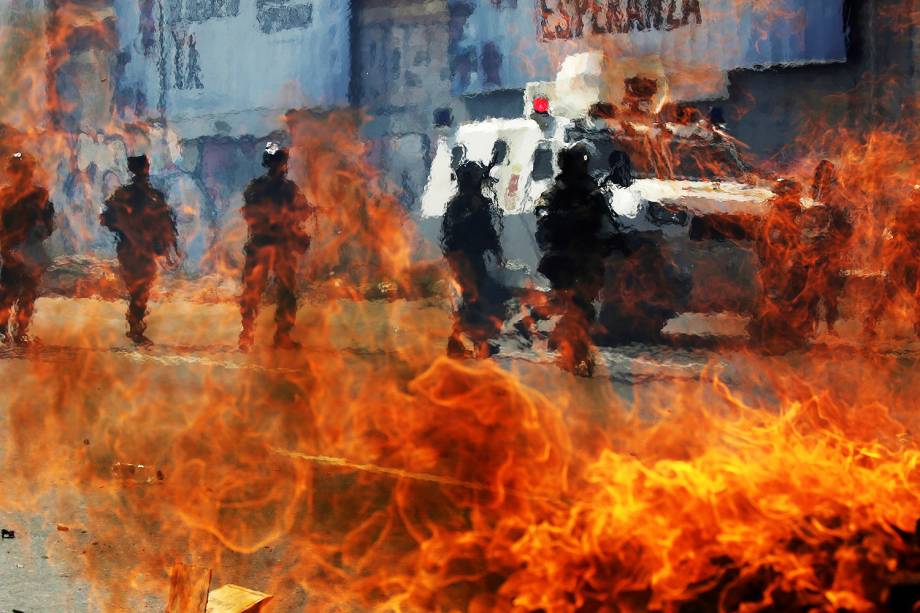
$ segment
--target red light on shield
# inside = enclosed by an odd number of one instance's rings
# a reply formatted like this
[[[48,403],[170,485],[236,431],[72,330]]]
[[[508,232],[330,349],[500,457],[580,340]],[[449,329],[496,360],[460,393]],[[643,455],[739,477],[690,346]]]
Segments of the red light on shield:
[[[548,98],[544,97],[536,97],[533,101],[533,108],[535,112],[542,114],[548,113],[549,109],[549,102]]]

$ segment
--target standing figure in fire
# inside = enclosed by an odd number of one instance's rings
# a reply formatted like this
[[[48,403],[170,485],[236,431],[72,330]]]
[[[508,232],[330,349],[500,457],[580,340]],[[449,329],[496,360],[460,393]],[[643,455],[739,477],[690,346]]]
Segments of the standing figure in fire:
[[[580,376],[591,376],[595,367],[591,353],[591,330],[596,318],[595,301],[604,285],[605,259],[616,241],[621,239],[620,228],[602,193],[589,173],[589,151],[583,144],[577,144],[561,151],[558,156],[560,171],[553,186],[545,192],[536,208],[537,220],[536,240],[543,253],[537,270],[551,282],[554,303],[563,312],[550,340],[551,347],[560,351],[561,366]]]
[[[276,348],[297,349],[301,347],[291,336],[297,312],[296,275],[299,259],[309,248],[311,239],[303,227],[314,211],[295,183],[287,178],[289,152],[273,143],[268,143],[262,158],[262,164],[267,170],[266,174],[253,180],[245,189],[242,213],[248,227],[248,239],[244,248],[245,260],[242,282],[243,287],[240,303],[242,319],[242,329],[239,339],[239,349],[247,352],[252,346],[254,338],[254,324],[269,275],[274,275],[277,286],[276,330],[273,343]]]
[[[754,233],[754,250],[759,262],[760,298],[747,329],[752,341],[768,351],[781,353],[800,346],[808,340],[812,332],[810,296],[807,291],[808,279],[808,263],[802,228],[803,215],[801,186],[793,181],[779,180],[773,187],[774,196],[770,202],[770,209],[763,222]]]
[[[447,353],[453,357],[487,357],[499,351],[496,341],[505,317],[504,303],[509,297],[506,289],[496,280],[491,272],[503,265],[503,251],[500,238],[503,227],[501,209],[489,193],[492,188],[491,168],[505,156],[504,142],[500,141],[493,154],[493,162],[488,166],[475,161],[458,160],[454,173],[457,183],[457,193],[447,204],[442,224],[440,240],[443,253],[461,290],[461,303],[456,312],[454,327],[448,342]],[[471,341],[472,349],[466,347],[464,340]]]
[[[816,329],[822,306],[828,333],[835,334],[834,326],[839,317],[839,301],[844,289],[846,279],[844,275],[849,249],[849,244],[854,232],[854,225],[846,205],[846,197],[839,185],[836,169],[830,161],[822,160],[815,169],[811,195],[815,205],[805,211],[805,233],[810,247],[808,291],[811,297],[809,301],[810,315]]]
[[[168,205],[163,194],[151,184],[149,159],[144,155],[127,158],[128,171],[133,175],[133,182],[119,188],[106,200],[100,220],[102,225],[114,233],[116,240],[116,249],[121,274],[129,295],[129,303],[126,316],[128,325],[127,337],[138,346],[149,347],[154,343],[145,335],[147,307],[153,284],[157,276],[158,260],[164,259],[168,268],[174,268],[179,261],[178,238],[175,214]]]
[[[17,345],[27,345],[31,342],[27,334],[42,274],[51,261],[42,244],[54,231],[54,208],[48,197],[48,190],[34,184],[35,160],[27,154],[17,152],[8,160],[7,169],[11,182],[0,191],[0,286],[0,342],[10,340]],[[14,328],[11,335],[9,325],[14,307],[16,312]]]
[[[887,310],[896,304],[900,297],[913,305],[913,330],[916,336],[920,337],[920,189],[914,187],[910,198],[900,202],[893,218],[886,229],[882,256],[884,271],[881,288],[869,308],[864,321],[864,334],[870,340],[876,338],[878,323]]]

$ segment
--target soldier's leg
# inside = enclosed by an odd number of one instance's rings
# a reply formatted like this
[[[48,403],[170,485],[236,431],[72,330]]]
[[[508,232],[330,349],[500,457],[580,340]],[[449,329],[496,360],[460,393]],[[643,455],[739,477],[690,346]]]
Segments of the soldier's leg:
[[[887,271],[887,276],[881,279],[881,286],[877,292],[875,297],[868,308],[864,319],[863,330],[864,336],[871,338],[875,337],[877,333],[876,329],[879,322],[889,305],[897,295],[900,282],[895,267]]]
[[[474,348],[474,355],[479,358],[486,358],[499,352],[498,338],[500,335],[506,314],[503,288],[490,276],[482,258],[477,258],[472,262],[471,271],[471,286],[472,301],[468,304],[473,310],[469,315],[467,321],[469,325],[468,334],[473,342]]]
[[[912,260],[906,268],[905,275],[906,284],[914,303],[914,317],[913,330],[916,335],[920,337],[920,265]]]
[[[129,291],[129,303],[127,317],[129,328],[128,336],[136,342],[145,344],[149,342],[145,335],[147,307],[155,275],[145,274],[140,274],[130,280]]]
[[[34,304],[37,297],[39,285],[41,277],[41,270],[37,268],[33,270],[24,269],[21,282],[17,305],[16,316],[16,331],[13,339],[16,344],[24,344],[28,342],[28,329],[34,310]]]
[[[267,280],[272,255],[269,248],[258,248],[247,244],[245,248],[245,259],[242,278],[242,293],[240,297],[240,305],[242,325],[242,329],[239,340],[240,347],[245,349],[252,345],[254,332],[253,328]]]
[[[0,336],[2,341],[8,334],[8,328],[11,315],[12,307],[19,292],[16,269],[7,262],[0,265]]]
[[[150,340],[145,336],[147,307],[153,283],[156,277],[156,263],[153,258],[142,255],[131,254],[126,252],[119,252],[119,257],[123,278],[127,288],[129,301],[126,317],[128,324],[128,331],[127,336],[136,343],[145,345],[150,344]]]
[[[827,285],[828,291],[825,300],[825,319],[827,326],[829,332],[834,332],[834,327],[839,318],[839,302],[845,288],[846,283],[846,279],[841,268],[837,267],[833,267],[829,272]]]
[[[594,301],[600,292],[602,277],[598,278],[593,269],[587,272],[584,278],[577,285],[572,301],[573,307],[573,323],[571,336],[573,366],[577,375],[591,376],[594,367],[591,355],[592,340],[591,335],[592,326],[596,318],[596,312]]]
[[[291,339],[291,334],[296,318],[297,307],[296,290],[296,279],[297,257],[295,253],[290,252],[279,254],[275,261],[274,271],[278,288],[276,314],[275,313],[276,330],[274,341],[274,346],[290,348],[298,348],[299,344]]]
[[[450,357],[459,358],[470,357],[470,353],[464,342],[464,338],[469,336],[469,329],[472,321],[475,316],[475,308],[476,292],[471,288],[469,266],[466,256],[455,252],[448,252],[445,256],[454,279],[459,286],[460,294],[453,313],[453,322],[451,332],[448,338],[446,353]]]

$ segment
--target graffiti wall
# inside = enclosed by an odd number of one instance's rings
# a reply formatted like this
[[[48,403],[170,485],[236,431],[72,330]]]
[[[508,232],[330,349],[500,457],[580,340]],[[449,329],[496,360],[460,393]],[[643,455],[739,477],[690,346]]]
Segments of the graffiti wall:
[[[609,58],[657,55],[674,71],[723,69],[846,60],[841,0],[778,0],[770,3],[740,0],[456,0],[451,3],[452,25],[450,51],[452,88],[455,94],[468,94],[497,89],[522,88],[528,81],[550,80],[565,57],[573,53],[596,49],[604,50]]]
[[[349,4],[348,0],[119,0],[120,36],[126,57],[120,102],[143,116],[164,116],[184,139],[211,134],[229,135],[266,134],[278,127],[278,114],[295,107],[340,105],[347,102],[350,63]]]

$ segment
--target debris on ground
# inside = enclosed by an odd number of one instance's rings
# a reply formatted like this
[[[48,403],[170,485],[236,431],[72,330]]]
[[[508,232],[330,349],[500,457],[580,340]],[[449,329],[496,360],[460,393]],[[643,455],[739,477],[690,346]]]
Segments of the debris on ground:
[[[211,570],[207,568],[179,563],[175,563],[170,572],[170,586],[168,603],[166,609],[166,613],[205,613],[208,601],[211,577]]]
[[[62,524],[57,524],[56,529],[61,532],[66,532],[70,530],[71,529],[67,526]]]
[[[149,484],[158,481],[163,481],[165,477],[161,470],[157,470],[153,467],[142,464],[135,464],[116,462],[112,468],[113,475],[125,481],[141,484]]]
[[[0,538],[5,539],[14,539],[15,537],[15,530],[0,529]]]
[[[206,613],[257,613],[272,596],[267,594],[232,584],[227,584],[209,593]]]

